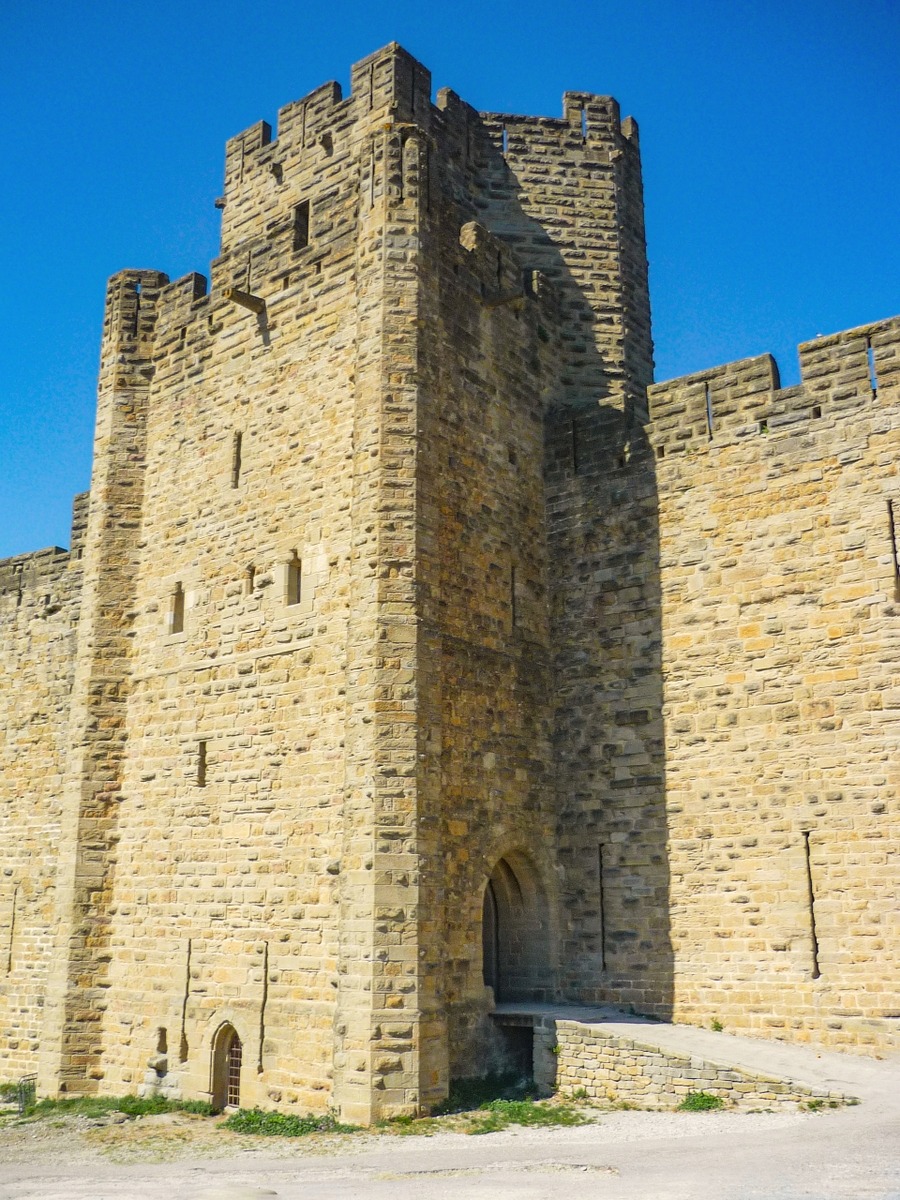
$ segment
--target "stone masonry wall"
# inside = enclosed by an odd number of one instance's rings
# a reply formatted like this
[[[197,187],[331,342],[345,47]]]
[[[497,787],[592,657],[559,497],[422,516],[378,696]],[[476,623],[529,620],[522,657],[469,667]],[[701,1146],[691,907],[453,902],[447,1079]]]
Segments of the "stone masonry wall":
[[[881,1050],[896,1043],[898,989],[895,826],[898,798],[897,661],[900,635],[895,544],[891,540],[891,509],[896,507],[900,322],[891,320],[801,346],[802,385],[780,391],[770,358],[755,359],[651,388],[647,442],[625,445],[613,426],[597,430],[596,461],[608,464],[606,482],[585,484],[612,502],[613,518],[585,514],[571,462],[565,475],[565,429],[554,430],[569,547],[583,543],[583,587],[570,597],[571,611],[598,621],[607,654],[594,659],[599,643],[582,638],[583,671],[563,679],[563,694],[584,741],[563,743],[584,803],[597,804],[598,824],[573,841],[569,866],[594,861],[595,891],[584,885],[586,921],[581,953],[567,956],[578,997],[632,1002],[641,1011],[766,1035]],[[627,824],[642,789],[650,801],[637,822]],[[578,662],[577,617],[570,619],[573,660]],[[604,738],[590,740],[591,719]]]
[[[641,1108],[676,1108],[689,1093],[702,1091],[720,1098],[728,1106],[777,1108],[792,1107],[811,1101],[840,1104],[853,1099],[840,1092],[818,1089],[698,1057],[682,1055],[636,1039],[617,1036],[574,1021],[547,1021],[535,1029],[535,1082],[546,1091],[557,1091],[565,1097],[575,1095],[597,1101],[631,1105]]]
[[[874,1049],[895,1043],[900,989],[895,832],[900,792],[900,607],[889,509],[900,509],[900,319],[816,340],[800,347],[802,381],[798,389],[773,389],[767,360],[754,360],[650,389],[651,427],[659,487],[664,699],[675,1018],[696,1021],[714,1016],[730,1028]]]
[[[81,529],[73,529],[72,552],[54,548],[0,561],[0,619],[4,632],[0,652],[0,870],[0,1078],[11,1079],[36,1070],[46,985],[56,930],[54,906],[60,821],[60,789],[67,756],[67,728],[82,570],[77,542]]]

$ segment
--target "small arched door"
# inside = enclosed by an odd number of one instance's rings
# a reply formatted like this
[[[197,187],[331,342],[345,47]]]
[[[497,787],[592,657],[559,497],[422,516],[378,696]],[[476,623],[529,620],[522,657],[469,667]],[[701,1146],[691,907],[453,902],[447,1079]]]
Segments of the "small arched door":
[[[234,1027],[227,1022],[218,1031],[214,1040],[212,1068],[212,1102],[215,1108],[222,1110],[227,1107],[236,1108],[240,1107],[241,1066],[242,1062],[242,1043]]]

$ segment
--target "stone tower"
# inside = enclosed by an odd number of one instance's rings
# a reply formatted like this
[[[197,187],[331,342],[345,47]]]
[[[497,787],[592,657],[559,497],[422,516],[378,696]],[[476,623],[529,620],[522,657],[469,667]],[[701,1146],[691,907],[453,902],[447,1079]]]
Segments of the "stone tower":
[[[228,142],[220,255],[202,277],[130,269],[112,277],[106,308],[91,496],[79,499],[72,547],[0,563],[3,672],[0,1062],[8,1075],[37,1069],[42,1093],[149,1088],[220,1103],[320,1110],[333,1104],[355,1121],[418,1111],[444,1098],[450,1078],[483,1072],[506,1043],[492,1014],[505,1003],[614,1002],[705,1021],[713,1011],[764,1033],[759,1016],[794,976],[809,976],[808,881],[819,883],[818,835],[774,806],[767,834],[744,826],[727,765],[747,747],[740,719],[723,716],[711,788],[697,709],[708,665],[710,712],[754,690],[712,655],[724,635],[698,581],[695,529],[739,512],[742,476],[719,472],[709,455],[760,457],[738,416],[776,423],[809,408],[760,367],[654,390],[637,128],[615,100],[567,92],[559,119],[476,113],[448,89],[432,101],[429,73],[395,44],[355,65],[347,98],[331,83]],[[710,955],[710,920],[691,918],[691,899],[724,879],[750,899]],[[806,989],[793,1015],[799,1035],[866,1040],[844,1024],[825,1032],[845,979],[832,973],[830,1009]],[[870,335],[881,374],[879,405],[894,397],[897,326],[887,322]],[[786,850],[774,901],[764,901],[776,845]],[[770,907],[768,947],[742,918]],[[874,736],[853,766],[867,771],[888,745]],[[709,469],[703,508],[693,508],[691,471]],[[719,574],[729,571],[734,532],[711,552]],[[862,1015],[879,1038],[889,1026],[876,1000]],[[818,383],[820,427],[839,437]],[[863,854],[846,861],[853,880],[873,867]],[[870,633],[869,682],[885,643]]]

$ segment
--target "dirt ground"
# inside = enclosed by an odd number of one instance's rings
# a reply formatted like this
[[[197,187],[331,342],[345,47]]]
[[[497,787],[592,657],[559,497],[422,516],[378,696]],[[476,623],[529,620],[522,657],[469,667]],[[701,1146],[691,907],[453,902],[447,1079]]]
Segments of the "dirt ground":
[[[124,1121],[118,1113],[95,1119],[53,1116],[34,1123],[0,1122],[0,1199],[5,1200],[232,1200],[362,1200],[572,1200],[572,1188],[595,1200],[900,1200],[900,1076],[886,1066],[882,1086],[871,1090],[860,1106],[815,1112],[683,1112],[590,1111],[590,1124],[572,1128],[513,1128],[479,1137],[439,1129],[430,1136],[366,1133],[278,1139],[233,1134],[217,1121],[176,1112]]]

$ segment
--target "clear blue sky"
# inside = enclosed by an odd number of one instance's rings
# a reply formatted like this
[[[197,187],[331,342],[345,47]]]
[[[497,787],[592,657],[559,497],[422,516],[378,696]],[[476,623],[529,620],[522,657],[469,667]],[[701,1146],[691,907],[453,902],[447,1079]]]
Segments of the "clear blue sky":
[[[89,484],[95,385],[105,280],[124,266],[162,269],[173,278],[206,267],[218,248],[218,214],[212,204],[221,189],[224,140],[263,117],[274,124],[277,108],[333,77],[347,87],[350,63],[395,39],[432,69],[434,87],[450,86],[480,109],[556,116],[566,88],[613,94],[641,125],[658,380],[768,350],[776,354],[785,382],[796,381],[796,342],[900,312],[900,5],[897,0],[582,0],[491,2],[300,3],[283,0],[156,0],[148,5],[109,0],[6,0],[0,12],[0,98],[3,180],[0,190],[0,557],[68,541],[70,498]]]

